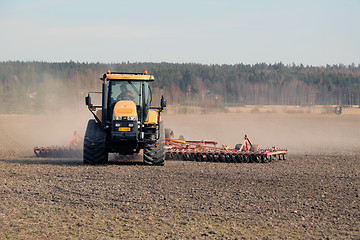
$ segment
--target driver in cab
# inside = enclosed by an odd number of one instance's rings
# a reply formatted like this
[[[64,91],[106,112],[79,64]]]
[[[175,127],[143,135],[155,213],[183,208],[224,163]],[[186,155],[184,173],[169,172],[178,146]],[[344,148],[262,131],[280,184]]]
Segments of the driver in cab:
[[[121,93],[119,95],[116,99],[117,101],[122,100],[129,100],[134,101],[135,99],[135,94],[129,90],[127,88],[126,84],[122,84],[124,85],[121,85],[120,90],[121,88]]]

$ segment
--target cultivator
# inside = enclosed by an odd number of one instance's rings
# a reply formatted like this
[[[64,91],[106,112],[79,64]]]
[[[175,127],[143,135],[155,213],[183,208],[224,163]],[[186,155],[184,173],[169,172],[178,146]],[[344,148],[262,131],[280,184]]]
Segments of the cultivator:
[[[170,138],[165,138],[166,149],[167,147],[166,155],[166,159],[171,160],[199,161],[214,162],[224,162],[247,163],[264,163],[279,160],[286,160],[287,149],[278,149],[274,147],[267,149],[259,149],[257,145],[251,143],[250,139],[245,134],[244,142],[241,144],[237,144],[234,149],[226,147],[228,146],[217,147],[217,142],[213,141],[192,141],[178,140]]]
[[[81,137],[76,133],[78,132],[74,132],[74,136],[70,139],[66,145],[62,146],[41,147],[34,147],[34,152],[37,157],[50,158],[72,158],[81,157],[82,155],[82,150],[81,145],[83,144],[82,141]]]
[[[173,133],[165,138],[166,156],[165,154],[166,160],[191,161],[218,162],[250,163],[263,163],[286,159],[287,149],[280,149],[275,147],[264,149],[259,149],[257,145],[252,143],[246,134],[242,144],[236,144],[235,148],[230,148],[224,145],[217,147],[217,141],[198,141],[179,139],[173,139]],[[67,158],[82,157],[82,149],[81,147],[83,143],[81,138],[75,131],[73,136],[66,145],[62,146],[40,147],[35,147],[34,152],[37,157],[50,158]]]

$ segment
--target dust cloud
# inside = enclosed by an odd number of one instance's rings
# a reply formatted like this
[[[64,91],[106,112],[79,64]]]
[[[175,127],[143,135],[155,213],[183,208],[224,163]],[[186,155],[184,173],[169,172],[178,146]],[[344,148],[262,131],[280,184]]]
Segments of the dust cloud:
[[[229,113],[227,114],[189,115],[164,115],[163,118],[167,128],[173,129],[175,136],[184,135],[185,139],[192,140],[214,140],[218,142],[220,147],[223,144],[233,148],[238,143],[242,143],[246,133],[253,143],[258,144],[262,148],[266,148],[274,146],[287,148],[290,153],[331,153],[358,150],[360,149],[360,115],[311,114],[258,113]]]
[[[182,134],[187,140],[214,140],[218,142],[218,146],[225,145],[232,148],[238,143],[242,143],[244,135],[247,134],[254,144],[258,144],[262,149],[274,146],[287,148],[290,153],[333,153],[359,151],[360,147],[360,115],[311,114],[258,113],[234,113],[188,114],[181,115],[165,113],[162,116],[166,128],[171,128],[177,137]],[[75,130],[83,138],[88,120],[93,117],[84,104],[82,108],[55,111],[51,114],[27,115],[6,114],[0,115],[0,157],[17,157],[34,156],[33,150],[34,146],[63,146],[71,139]]]
[[[0,114],[0,157],[15,157],[34,156],[33,147],[40,147],[63,146],[74,136],[75,131],[83,138],[87,125],[88,119],[92,118],[92,114],[90,113],[85,105],[84,97],[87,95],[87,91],[83,90],[79,91],[76,87],[66,85],[64,79],[56,79],[49,75],[44,73],[44,78],[38,88],[30,96],[28,110],[29,114]],[[17,113],[24,112],[22,108],[22,104],[17,103],[15,108],[10,112]]]
[[[0,140],[0,157],[17,157],[34,156],[33,148],[37,146],[42,146],[46,147],[55,146],[64,146],[73,136],[75,130],[80,136],[84,136],[88,119],[91,119],[91,114],[84,106],[84,111],[80,110],[76,111],[69,111],[71,110],[55,112],[53,114],[41,115],[17,115],[13,114],[9,115],[0,115],[0,129],[1,133]]]

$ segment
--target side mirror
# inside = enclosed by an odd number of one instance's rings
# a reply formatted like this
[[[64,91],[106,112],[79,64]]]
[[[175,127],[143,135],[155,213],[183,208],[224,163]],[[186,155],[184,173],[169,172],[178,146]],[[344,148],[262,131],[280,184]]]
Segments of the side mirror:
[[[89,94],[86,98],[85,96],[85,103],[87,106],[91,105],[91,98]]]
[[[161,102],[160,105],[162,111],[166,106],[166,101],[164,97],[162,95],[161,100]]]

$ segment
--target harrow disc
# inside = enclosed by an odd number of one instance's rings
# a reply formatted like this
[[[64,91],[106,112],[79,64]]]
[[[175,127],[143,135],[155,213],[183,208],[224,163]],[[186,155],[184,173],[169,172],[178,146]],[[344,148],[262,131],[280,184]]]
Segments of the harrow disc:
[[[280,160],[286,160],[287,149],[277,149],[274,147],[270,149],[259,149],[258,145],[252,144],[247,136],[245,134],[245,140],[243,144],[237,144],[234,149],[230,149],[225,146],[221,147],[216,147],[217,142],[213,141],[186,141],[182,139],[172,140],[174,139],[165,139],[166,147],[166,160],[176,160],[206,162],[216,162],[239,163],[265,163]]]

